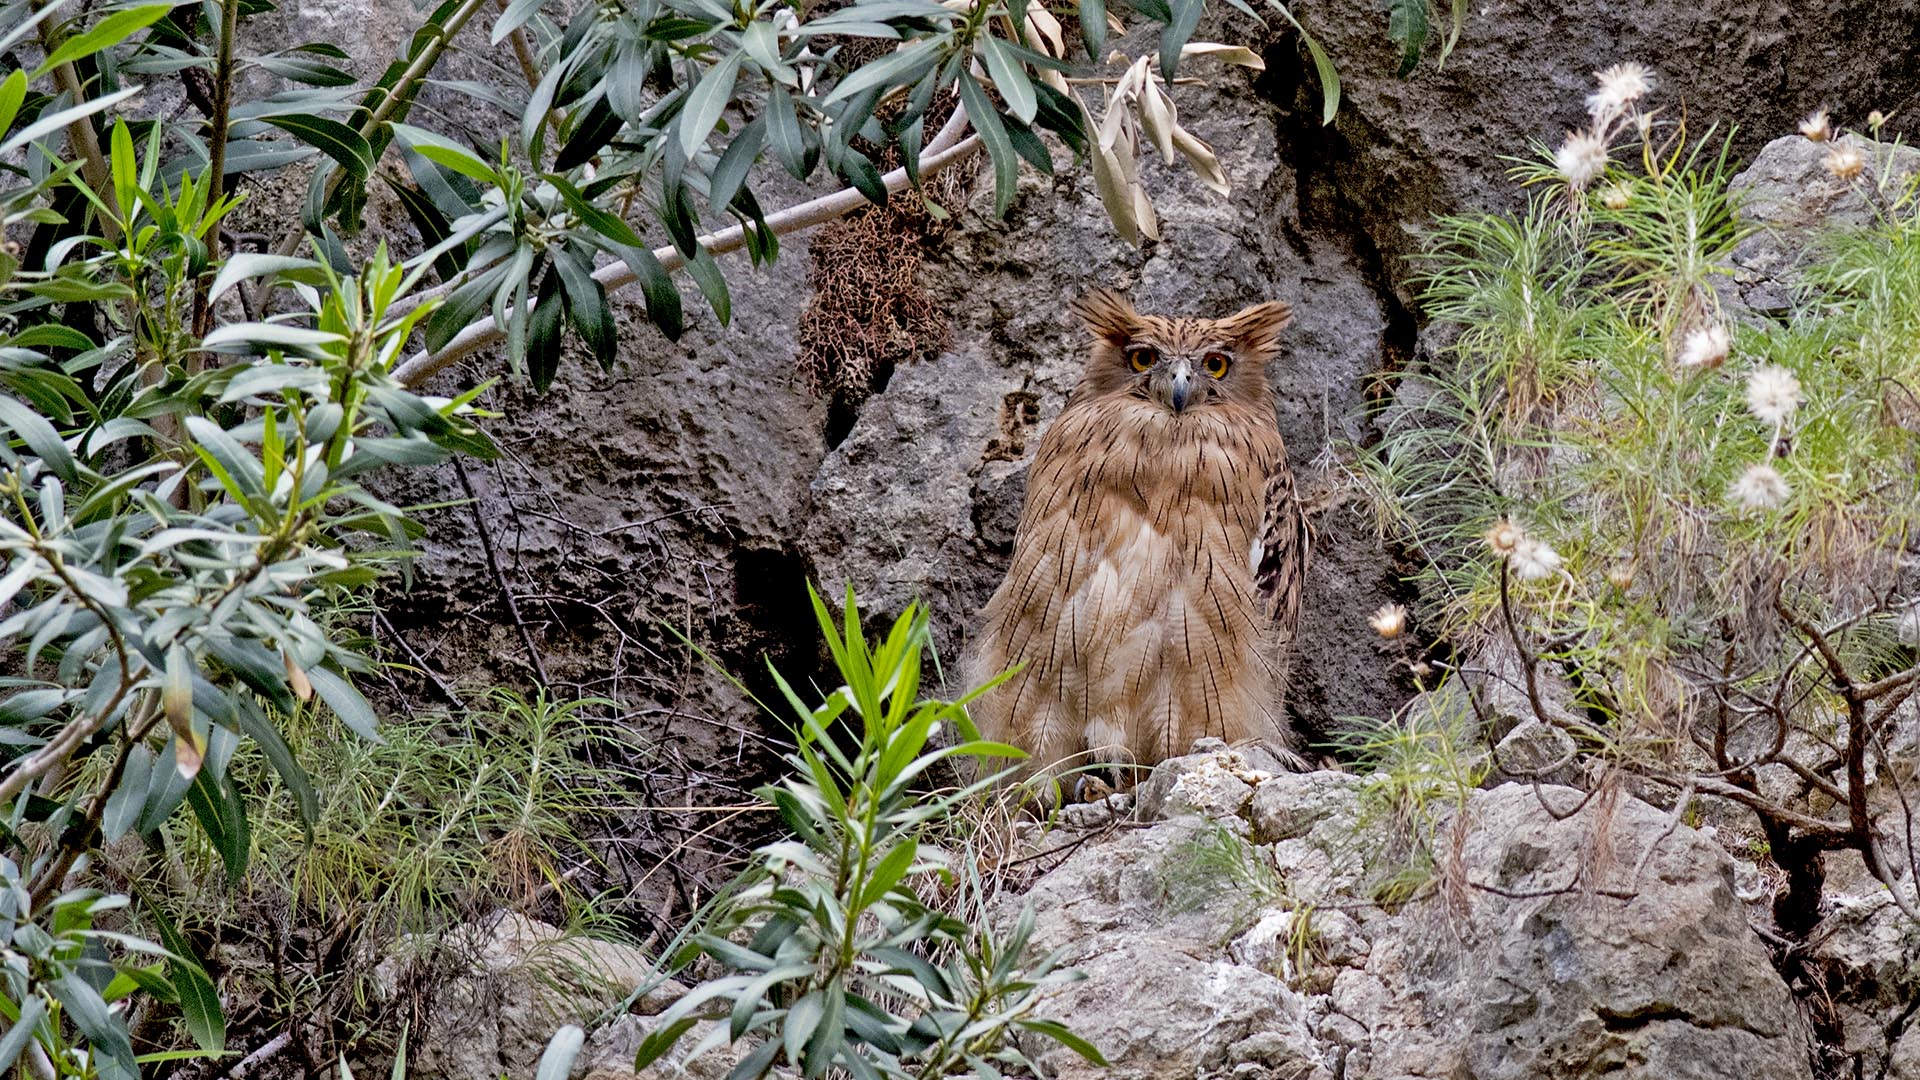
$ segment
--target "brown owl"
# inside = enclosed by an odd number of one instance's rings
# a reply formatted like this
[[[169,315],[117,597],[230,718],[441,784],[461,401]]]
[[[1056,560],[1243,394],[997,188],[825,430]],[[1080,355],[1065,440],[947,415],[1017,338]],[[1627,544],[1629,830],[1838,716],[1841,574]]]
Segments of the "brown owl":
[[[1287,660],[1298,617],[1308,538],[1264,370],[1293,315],[1283,302],[1260,303],[1223,320],[1143,316],[1114,292],[1100,290],[1072,305],[1095,339],[1079,384],[1035,452],[1008,575],[985,608],[983,629],[973,645],[972,676],[981,680],[1024,664],[1016,675],[971,706],[982,734],[1028,750],[1030,770],[1056,771],[1088,763],[1146,765],[1185,753],[1200,736],[1264,744],[1288,759],[1293,741],[1283,713]]]

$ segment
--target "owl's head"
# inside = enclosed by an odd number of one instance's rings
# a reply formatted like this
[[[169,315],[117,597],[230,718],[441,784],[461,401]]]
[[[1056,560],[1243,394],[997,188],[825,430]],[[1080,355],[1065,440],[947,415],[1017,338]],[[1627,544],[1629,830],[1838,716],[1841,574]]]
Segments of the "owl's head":
[[[1110,290],[1098,289],[1074,301],[1071,308],[1093,334],[1094,344],[1081,386],[1099,395],[1124,394],[1159,403],[1174,414],[1190,413],[1224,401],[1253,405],[1269,400],[1270,392],[1263,365],[1279,353],[1278,335],[1292,320],[1292,308],[1279,301],[1262,302],[1220,319],[1162,317],[1139,314],[1125,298]]]

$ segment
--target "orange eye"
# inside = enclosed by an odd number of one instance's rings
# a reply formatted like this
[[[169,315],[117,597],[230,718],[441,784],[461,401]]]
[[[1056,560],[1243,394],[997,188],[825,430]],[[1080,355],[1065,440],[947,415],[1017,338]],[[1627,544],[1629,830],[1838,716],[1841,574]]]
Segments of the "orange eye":
[[[1129,365],[1134,372],[1145,372],[1152,368],[1159,360],[1159,354],[1157,350],[1149,346],[1135,346],[1128,349],[1125,354]]]
[[[1203,367],[1207,374],[1215,379],[1223,378],[1231,366],[1230,360],[1226,354],[1218,351],[1206,353],[1203,359]]]

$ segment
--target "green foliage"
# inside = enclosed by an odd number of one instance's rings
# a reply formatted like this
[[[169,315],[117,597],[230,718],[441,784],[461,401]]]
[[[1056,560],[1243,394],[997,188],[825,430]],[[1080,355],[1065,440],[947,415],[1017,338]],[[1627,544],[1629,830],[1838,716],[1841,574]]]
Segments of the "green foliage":
[[[679,962],[703,955],[734,973],[702,984],[670,1008],[637,1053],[638,1070],[673,1048],[706,1009],[720,1004],[730,1017],[696,1052],[730,1041],[753,1041],[733,1076],[759,1076],[784,1063],[813,1078],[833,1069],[858,1077],[994,1076],[1009,1066],[1033,1068],[1011,1036],[1024,1031],[1056,1041],[1100,1065],[1099,1052],[1057,1023],[1032,1015],[1043,989],[1074,977],[1045,960],[1027,967],[1030,909],[1006,932],[968,922],[923,900],[923,890],[960,876],[978,886],[966,864],[933,844],[930,832],[996,779],[990,775],[953,790],[925,791],[936,767],[951,760],[1018,755],[1013,748],[975,740],[962,702],[920,698],[921,658],[929,640],[925,612],[912,605],[876,645],[866,641],[851,589],[838,621],[815,593],[815,613],[845,684],[812,709],[774,672],[796,718],[792,777],[760,791],[795,836],[760,848],[752,865]],[[933,741],[944,726],[961,731],[964,740],[941,749]]]
[[[488,0],[440,0],[371,83],[359,83],[334,45],[304,42],[249,55],[240,26],[271,3],[81,5],[73,0],[0,0],[0,52],[24,65],[0,78],[0,540],[0,740],[9,756],[0,783],[0,854],[18,869],[20,922],[80,909],[55,903],[103,849],[129,841],[316,911],[347,911],[389,931],[412,923],[456,875],[517,889],[554,884],[553,853],[574,848],[563,792],[526,798],[514,822],[498,786],[521,774],[409,722],[385,731],[353,681],[370,663],[326,611],[407,562],[419,527],[364,486],[374,471],[493,453],[472,403],[485,386],[450,400],[416,390],[430,370],[413,341],[443,355],[497,326],[511,367],[542,389],[554,381],[569,334],[604,366],[619,348],[608,289],[623,273],[643,286],[649,320],[673,337],[686,320],[672,271],[684,267],[722,322],[732,305],[703,222],[731,217],[756,262],[776,257],[778,233],[754,192],[769,160],[803,180],[825,171],[877,203],[890,196],[878,162],[898,160],[915,185],[955,100],[971,114],[944,139],[947,162],[970,125],[993,163],[998,207],[1011,202],[1021,161],[1050,171],[1049,135],[1078,156],[1093,153],[1094,116],[1067,75],[1091,75],[1042,2],[863,0],[829,9],[691,0],[630,0],[571,6],[516,0],[498,8],[490,39],[525,53],[529,85],[470,95],[504,110],[506,136],[479,148],[455,137],[419,96]],[[1109,13],[1164,25],[1126,95],[1109,95],[1107,119],[1172,140],[1208,184],[1225,186],[1216,160],[1159,106],[1183,56],[1258,66],[1250,51],[1193,42],[1204,0],[1086,2],[1079,19],[1087,59],[1101,62]],[[91,1042],[82,1073],[123,1066],[124,1013],[63,1004],[57,991],[79,962],[58,949],[7,982],[0,1008],[49,1010],[28,1031],[52,1057]],[[224,1029],[215,988],[164,914],[202,930],[145,864],[129,882],[172,957],[132,986],[177,1013],[203,1048],[218,1047]],[[939,1028],[959,1009],[1021,997],[997,953],[985,969],[955,968],[944,1004],[921,1003],[934,1043],[901,1054],[928,1061],[976,1038]],[[941,806],[905,802],[863,826],[863,849],[903,882],[931,872],[913,836]],[[262,250],[234,250],[247,224],[238,178],[269,181],[292,172],[307,182],[300,210]],[[392,195],[420,235],[417,251],[357,239],[372,191]],[[443,844],[405,836],[351,776],[382,776],[420,806],[406,827],[437,821]],[[525,708],[556,741],[539,748],[492,739],[566,777],[568,712],[538,701]],[[944,927],[964,957],[1019,947]],[[156,113],[154,83],[178,79],[191,107]],[[1339,93],[1331,62],[1305,33],[1330,103]],[[925,742],[917,713],[888,739]],[[849,900],[860,911],[891,903],[885,889]],[[109,955],[88,945],[89,978]],[[1151,213],[1131,189],[1128,214]]]
[[[9,1029],[0,1039],[0,1068],[13,1069],[24,1055],[43,1055],[54,1076],[138,1080],[140,1065],[124,1023],[114,1006],[136,991],[182,1006],[204,1055],[221,1051],[224,1028],[217,1003],[205,995],[210,983],[196,961],[155,944],[96,926],[128,903],[126,898],[83,889],[64,893],[36,909],[26,877],[11,859],[0,858],[0,931],[10,946],[0,958],[0,1014]]]
[[[1529,700],[1534,717],[1571,735],[1577,752],[1688,794],[1711,793],[1754,811],[1789,874],[1825,849],[1858,849],[1884,881],[1900,844],[1866,810],[1867,770],[1894,767],[1876,735],[1919,675],[1920,596],[1904,563],[1920,516],[1920,398],[1916,398],[1920,215],[1911,184],[1862,179],[1859,159],[1828,165],[1875,216],[1867,226],[1829,230],[1794,273],[1791,309],[1767,320],[1726,303],[1729,257],[1751,229],[1742,221],[1725,144],[1711,133],[1692,143],[1639,109],[1640,82],[1610,71],[1625,106],[1596,107],[1597,126],[1640,135],[1625,164],[1610,160],[1605,138],[1573,135],[1548,164],[1521,164],[1515,176],[1546,189],[1517,217],[1474,215],[1441,221],[1429,254],[1425,300],[1451,344],[1442,364],[1409,374],[1385,444],[1364,468],[1386,529],[1423,555],[1424,618],[1468,662],[1445,687],[1478,727],[1477,686],[1504,677]],[[1836,759],[1846,778],[1815,785],[1841,809],[1829,817],[1796,813],[1761,791],[1753,771],[1773,765],[1807,778]],[[1565,707],[1546,704],[1540,687],[1548,680],[1565,689]],[[1420,802],[1418,790],[1397,783],[1402,801]],[[1797,878],[1793,887],[1819,888],[1816,875]]]
[[[338,920],[366,928],[369,937],[436,930],[504,900],[525,911],[549,890],[568,900],[574,895],[564,876],[569,868],[594,859],[580,825],[632,806],[636,784],[621,768],[594,763],[630,747],[631,737],[592,714],[609,703],[589,699],[561,702],[493,688],[450,717],[430,714],[388,721],[378,742],[355,737],[308,708],[292,721],[289,737],[310,750],[306,762],[321,805],[308,826],[282,777],[257,758],[239,762],[249,803],[260,808],[254,838],[257,858],[245,892],[249,902],[293,903],[319,923]],[[213,852],[204,850],[188,864],[212,870]]]
[[[299,747],[319,805],[303,818],[299,794],[254,750],[238,754],[228,770],[254,821],[246,876],[228,888],[221,853],[202,834],[176,825],[168,830],[192,887],[154,902],[176,919],[223,945],[230,995],[264,1002],[287,1018],[330,1017],[334,1053],[381,1053],[410,1010],[380,985],[379,965],[416,970],[430,994],[435,969],[462,970],[469,961],[455,930],[504,908],[580,930],[604,931],[601,905],[573,886],[580,869],[599,860],[583,827],[636,809],[639,784],[625,769],[597,762],[622,759],[634,750],[632,736],[596,716],[606,701],[560,701],[493,688],[451,715],[426,714],[387,721],[377,742],[361,738],[321,710],[304,707],[284,721],[288,738]],[[301,927],[339,927],[317,943]],[[269,934],[230,932],[235,927],[271,928]]]
[[[1748,631],[1772,620],[1770,587],[1835,617],[1865,605],[1891,626],[1880,595],[1894,580],[1899,549],[1920,519],[1912,476],[1918,448],[1902,388],[1917,385],[1920,366],[1902,345],[1920,324],[1903,290],[1916,281],[1906,251],[1920,227],[1911,202],[1900,199],[1872,228],[1837,239],[1805,275],[1796,318],[1778,327],[1727,326],[1714,283],[1739,238],[1725,154],[1675,148],[1647,153],[1652,173],[1609,173],[1605,194],[1585,195],[1570,213],[1557,196],[1541,196],[1521,218],[1452,218],[1438,230],[1426,295],[1432,314],[1461,327],[1446,370],[1418,376],[1426,404],[1407,413],[1372,472],[1388,523],[1429,557],[1428,591],[1445,632],[1470,642],[1498,635],[1504,561],[1481,540],[1496,522],[1510,517],[1560,557],[1565,571],[1515,583],[1518,595],[1550,647],[1548,659],[1610,674],[1581,704],[1667,737],[1675,732],[1674,670],[1731,634],[1751,685],[1765,685],[1788,658],[1770,655]],[[1805,399],[1782,424],[1755,414],[1749,398],[1755,386],[1784,372]],[[1726,365],[1685,363],[1687,350],[1723,326],[1732,340]],[[1786,490],[1774,507],[1746,491],[1742,478],[1753,465],[1776,470]]]

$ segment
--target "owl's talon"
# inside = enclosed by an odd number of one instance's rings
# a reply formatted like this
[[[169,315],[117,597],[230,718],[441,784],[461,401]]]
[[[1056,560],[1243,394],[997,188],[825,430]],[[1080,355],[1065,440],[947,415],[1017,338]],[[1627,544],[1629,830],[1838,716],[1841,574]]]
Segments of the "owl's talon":
[[[1077,804],[1087,804],[1101,802],[1113,793],[1114,789],[1108,781],[1094,773],[1081,773],[1074,778],[1070,793],[1070,802]]]

